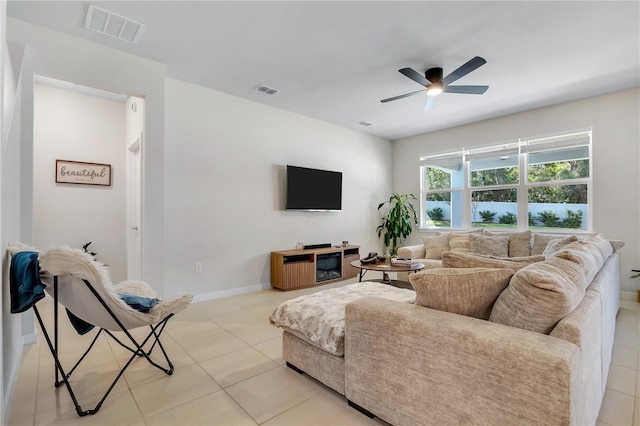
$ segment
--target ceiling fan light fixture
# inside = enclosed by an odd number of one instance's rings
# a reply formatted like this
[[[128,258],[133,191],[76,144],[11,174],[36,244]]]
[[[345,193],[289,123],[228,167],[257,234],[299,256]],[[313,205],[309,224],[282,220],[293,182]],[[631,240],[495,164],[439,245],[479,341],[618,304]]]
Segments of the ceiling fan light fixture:
[[[436,96],[442,93],[443,92],[443,88],[441,83],[435,83],[427,87],[427,95],[432,96]]]
[[[401,74],[419,84],[426,90],[427,98],[424,109],[426,111],[431,110],[435,101],[435,97],[444,92],[446,87],[446,93],[473,94],[479,95],[485,93],[489,86],[483,85],[463,85],[451,86],[450,84],[465,76],[479,67],[485,64],[486,60],[478,56],[476,56],[443,78],[443,69],[439,67],[430,68],[425,71],[424,76],[411,68],[403,68],[398,70]],[[424,90],[421,90],[381,100],[382,103],[393,101],[424,93]]]

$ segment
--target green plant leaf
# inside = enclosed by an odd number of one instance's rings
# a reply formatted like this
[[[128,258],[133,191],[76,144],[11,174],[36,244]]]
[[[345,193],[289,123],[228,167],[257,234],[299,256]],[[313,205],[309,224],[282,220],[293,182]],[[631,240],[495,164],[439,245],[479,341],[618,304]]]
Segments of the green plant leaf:
[[[376,229],[379,238],[384,232],[384,240],[387,247],[391,246],[392,253],[395,253],[399,240],[406,238],[411,234],[414,225],[418,224],[417,214],[414,207],[409,200],[417,200],[413,194],[403,194],[393,193],[389,200],[378,205],[378,210],[389,203],[389,210],[386,216],[382,218],[382,222]]]

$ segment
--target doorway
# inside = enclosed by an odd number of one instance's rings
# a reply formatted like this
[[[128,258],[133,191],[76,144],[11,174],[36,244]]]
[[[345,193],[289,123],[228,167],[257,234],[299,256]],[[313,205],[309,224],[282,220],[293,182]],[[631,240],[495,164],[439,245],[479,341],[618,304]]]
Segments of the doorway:
[[[33,179],[34,197],[33,242],[36,246],[45,248],[66,245],[79,248],[92,241],[89,249],[97,253],[96,259],[108,264],[113,281],[118,282],[127,279],[142,279],[142,224],[143,182],[142,173],[144,149],[144,100],[49,78],[37,77],[34,86],[34,130]],[[53,179],[53,168],[58,159],[110,165],[112,181],[107,185],[99,185],[60,183]]]

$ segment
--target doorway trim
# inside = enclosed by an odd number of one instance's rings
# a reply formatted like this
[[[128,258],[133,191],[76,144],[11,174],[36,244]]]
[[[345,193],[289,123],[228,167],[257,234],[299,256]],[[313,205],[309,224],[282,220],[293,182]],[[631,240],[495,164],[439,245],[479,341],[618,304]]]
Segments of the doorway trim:
[[[129,144],[127,151],[127,243],[127,279],[134,280],[142,280],[142,234],[143,230],[142,217],[142,159],[143,133],[141,132],[136,140]]]

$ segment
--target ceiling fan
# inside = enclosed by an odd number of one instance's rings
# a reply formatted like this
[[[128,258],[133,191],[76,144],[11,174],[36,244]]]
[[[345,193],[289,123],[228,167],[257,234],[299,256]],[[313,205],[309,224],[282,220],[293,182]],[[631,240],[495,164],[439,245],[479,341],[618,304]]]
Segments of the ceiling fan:
[[[473,71],[486,63],[486,59],[476,56],[443,78],[443,68],[431,68],[426,71],[424,77],[419,73],[411,68],[404,68],[399,70],[399,72],[421,85],[425,87],[427,95],[424,110],[428,111],[432,109],[435,103],[435,97],[441,93],[482,94],[487,90],[489,86],[481,85],[466,85],[450,86],[450,84]],[[412,96],[423,92],[424,90],[417,91],[393,97],[381,100],[384,103]]]

